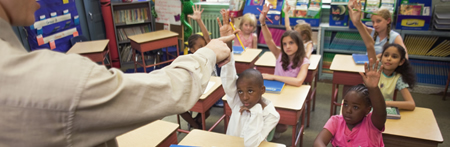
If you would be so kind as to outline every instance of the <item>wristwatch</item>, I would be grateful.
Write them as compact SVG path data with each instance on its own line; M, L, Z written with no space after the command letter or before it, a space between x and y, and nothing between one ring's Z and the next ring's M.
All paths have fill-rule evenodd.
M261 26L265 26L267 24L261 24Z

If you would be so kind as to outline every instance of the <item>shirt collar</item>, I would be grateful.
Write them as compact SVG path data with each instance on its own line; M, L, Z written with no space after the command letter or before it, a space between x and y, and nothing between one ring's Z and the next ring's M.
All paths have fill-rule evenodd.
M26 51L22 44L19 40L16 35L12 29L12 26L7 22L4 19L0 18L0 39L10 44L12 47L25 50Z

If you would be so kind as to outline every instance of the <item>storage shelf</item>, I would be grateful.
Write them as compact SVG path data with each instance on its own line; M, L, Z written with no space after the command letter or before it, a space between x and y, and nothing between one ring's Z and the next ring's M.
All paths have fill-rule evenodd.
M262 44L258 43L257 46L259 48L267 48L269 47L265 44Z
M450 62L450 57L438 57L430 56L414 55L409 55L411 54L408 55L410 59L417 59L428 60L437 61L441 61Z
M132 26L133 25L148 24L153 22L150 21L146 21L142 22L130 23L126 24L128 23L117 23L116 26L117 27Z
M118 41L118 44L127 44L131 42L128 40L126 41Z
M435 36L446 37L450 37L450 32L440 31L433 30L429 31L431 30L426 31L412 30L401 30L401 33L407 35L426 35Z
M285 29L287 28L283 25L271 25L267 24L268 27L270 28ZM311 27L312 31L318 31L319 29L319 27ZM259 24L256 25L259 27L261 27L261 25ZM291 26L291 28L294 28L296 26Z
M346 50L338 49L328 49L326 48L322 51L327 52L336 53L351 54L355 54L353 53L360 54L364 54L367 52L361 51Z

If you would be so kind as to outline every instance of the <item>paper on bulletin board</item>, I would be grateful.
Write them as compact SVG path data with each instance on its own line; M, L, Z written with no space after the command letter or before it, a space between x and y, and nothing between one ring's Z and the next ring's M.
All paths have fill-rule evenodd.
M173 25L181 25L180 17L181 15L181 1L179 0L158 0L156 1L155 2L155 9L158 17L156 18L156 22L161 23L166 23L168 22Z

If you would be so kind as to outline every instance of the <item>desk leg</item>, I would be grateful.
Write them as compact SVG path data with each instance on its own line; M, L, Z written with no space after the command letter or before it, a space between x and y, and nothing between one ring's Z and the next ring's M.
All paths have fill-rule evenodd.
M207 113L201 113L202 115L202 130L206 130L206 125L205 122L206 118L205 114ZM207 109L206 111L208 111Z
M311 108L309 107L311 107L312 95L313 93L311 88L309 91L309 94L307 95L307 99L309 99L307 102L306 112L307 116L307 122L306 127L309 127L310 119ZM304 124L304 122L301 123ZM304 113L303 114L304 116Z
M316 73L316 75L314 81L314 87L313 94L314 92L313 96L312 100L313 99L312 111L314 111L315 107L316 94L315 93L317 85L317 80L319 80L319 74Z
M143 66L144 70L143 68L145 74L146 72L147 74L146 68L146 64L144 56L144 52L140 52L141 56L142 64L143 62Z
M136 50L132 48L131 50L132 52L132 58L134 65L135 69L134 67L135 71L133 72L137 72L137 67L136 54Z
M339 84L332 84L332 93L331 102L330 113L330 117L336 113L336 105L338 96L339 88Z

